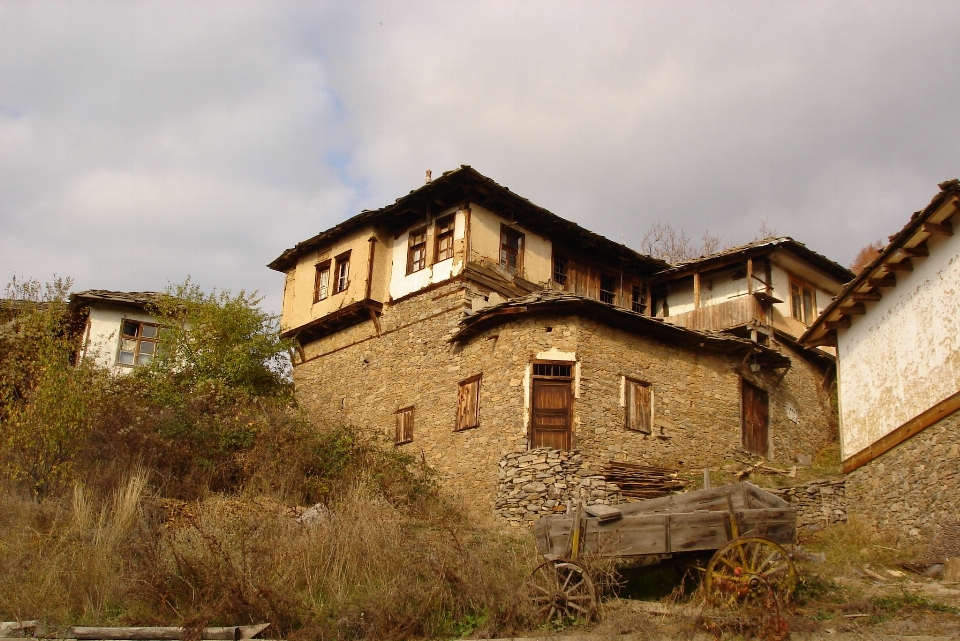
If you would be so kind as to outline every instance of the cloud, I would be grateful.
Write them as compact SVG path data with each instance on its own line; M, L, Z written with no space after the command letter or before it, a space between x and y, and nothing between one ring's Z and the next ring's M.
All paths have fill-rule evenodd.
M895 231L936 192L936 183L960 174L960 84L952 81L960 62L960 44L942 31L960 16L956 3L601 3L476 2L3 4L0 9L0 264L2 275L72 273L83 287L155 288L191 273L201 285L262 290L276 309L283 281L262 266L284 249L360 211L385 205L422 183L425 168L438 172L467 163L544 207L634 247L651 222L668 219L697 237L706 227L737 243L752 238L761 220L844 263L862 246Z

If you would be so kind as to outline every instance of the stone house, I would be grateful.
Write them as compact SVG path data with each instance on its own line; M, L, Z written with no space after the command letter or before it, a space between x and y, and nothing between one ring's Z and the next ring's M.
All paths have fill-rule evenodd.
M929 537L940 524L960 513L960 313L960 237L952 234L960 205L960 182L953 180L940 184L940 192L897 233L875 259L827 307L800 339L807 345L827 345L837 347L841 450L851 512L863 514L884 531L897 531L905 537Z
M444 490L457 495L480 517L502 507L532 513L556 506L575 491L570 478L602 488L601 468L609 461L641 462L678 469L717 466L745 449L785 464L799 452L814 453L834 437L836 419L824 377L833 357L778 338L763 317L748 325L692 327L653 315L660 291L680 310L686 273L672 272L672 266L593 233L526 200L465 165L430 182L382 209L364 212L284 252L268 266L286 274L282 321L284 334L298 341L293 373L300 403L322 424L348 423L378 433L436 468ZM780 239L756 252L728 256L732 279L735 263L796 249L816 270L820 267L792 241ZM508 467L525 458L524 465L540 466L529 480ZM593 489L590 500L618 500L614 493ZM776 289L772 285L751 298L773 301ZM703 274L716 267L706 259ZM549 470L565 468L562 478Z
M160 330L159 321L147 310L158 294L154 292L122 292L102 290L88 290L70 295L71 315L83 323L83 338L80 356L81 360L90 359L97 365L118 374L124 374L151 361L158 345Z

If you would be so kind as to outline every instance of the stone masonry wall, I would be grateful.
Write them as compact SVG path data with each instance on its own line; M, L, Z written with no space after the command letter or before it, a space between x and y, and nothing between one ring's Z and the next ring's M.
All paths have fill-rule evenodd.
M513 526L531 523L541 516L550 513L563 513L580 499L587 505L603 504L612 505L622 502L622 498L615 483L607 483L602 475L589 473L591 469L581 470L586 458L578 451L562 451L543 448L524 452L512 452L503 457L499 463L497 495L495 503L496 512Z
M517 316L515 320L483 331L462 345L448 342L473 297L469 283L453 281L437 288L384 307L379 332L369 320L303 346L307 361L295 365L294 378L300 403L318 425L350 424L382 437L386 446L392 446L398 409L414 406L413 442L397 445L435 468L443 491L479 519L492 519L497 509L500 462L507 454L527 453L529 365L544 351L575 352L580 372L573 400L573 446L584 458L577 473L581 479L594 476L606 461L613 459L691 469L715 466L732 457L740 448L738 357L672 346L575 316ZM621 378L626 375L650 382L654 392L655 434L647 435L626 430L620 398ZM474 429L455 431L458 382L480 373L480 426ZM800 427L822 440L829 429L799 401ZM779 420L777 392L771 396L771 426L776 444L780 430L798 430L797 424ZM788 386L801 368L793 367L780 385ZM775 458L786 457L786 448L775 447Z
M784 499L798 510L797 517L798 527L812 530L836 523L846 522L848 509L846 500L845 479L826 479L814 481L798 486L777 489L765 488L770 492Z
M847 491L851 513L865 518L880 531L895 532L900 540L917 542L928 541L934 534L938 525L960 514L960 412L954 412L877 458L847 475Z

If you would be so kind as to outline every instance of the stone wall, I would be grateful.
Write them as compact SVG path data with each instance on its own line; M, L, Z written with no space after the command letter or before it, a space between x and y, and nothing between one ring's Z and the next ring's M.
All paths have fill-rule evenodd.
M930 541L938 525L960 514L960 412L954 412L877 458L847 475L847 489L851 513L865 518L880 531L896 533L899 539L908 542Z
M814 481L798 486L776 489L764 488L768 491L784 499L793 507L797 508L798 527L812 530L819 529L830 524L846 522L848 509L846 497L845 478L827 479Z
M298 400L319 425L350 424L380 436L391 447L399 408L414 407L413 441L398 446L435 468L443 491L478 518L492 518L497 511L500 462L507 454L527 452L530 364L543 353L573 353L578 363L573 404L573 447L584 457L578 473L581 480L612 459L683 469L714 467L732 458L740 449L740 358L710 351L677 347L648 337L619 330L576 315L542 316L517 315L511 322L486 329L461 345L448 342L472 300L484 295L470 283L458 280L385 306L377 327L368 320L303 346L306 360L294 366ZM796 390L819 384L802 360L790 355L796 362L771 393L771 419L775 460L785 462L790 451L778 444L784 430L791 430L790 443L804 442L811 451L831 437L823 403L801 400ZM650 382L654 395L654 434L626 431L621 395L623 375ZM458 382L480 373L479 428L455 432ZM777 409L788 392L795 401L800 423L784 419L785 413ZM816 388L810 388L806 398L817 399Z
M581 499L587 505L603 504L612 505L622 502L622 498L616 485L608 482L587 465L583 454L576 451L562 451L545 448L528 451L509 453L500 460L499 466L497 494L495 505L497 514L513 526L518 526L531 523L544 514L563 513Z

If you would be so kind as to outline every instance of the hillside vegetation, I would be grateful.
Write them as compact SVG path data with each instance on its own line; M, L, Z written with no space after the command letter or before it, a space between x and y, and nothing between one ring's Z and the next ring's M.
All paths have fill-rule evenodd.
M271 622L274 636L343 639L458 636L479 628L502 635L529 622L516 594L534 559L531 543L478 528L439 496L429 471L412 459L350 427L312 423L296 408L285 355L290 345L279 338L276 319L260 310L255 296L225 292L207 294L188 282L170 289L153 310L162 321L162 351L152 363L120 378L76 360L79 332L71 325L66 303L70 281L10 283L0 323L0 577L0 619L41 619L51 629L73 624L202 626ZM304 506L321 505L303 515Z

